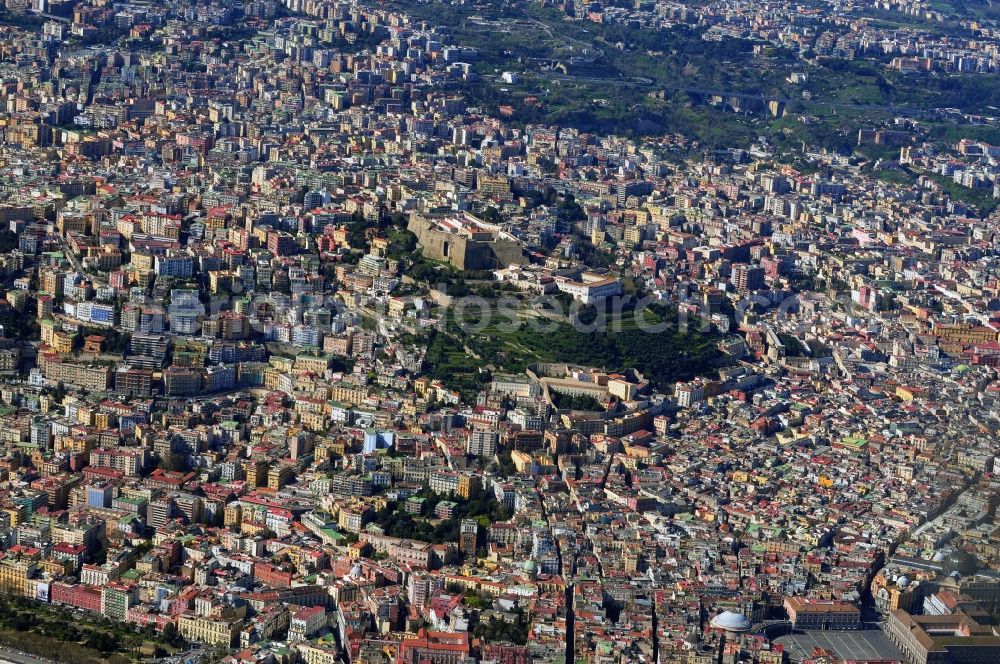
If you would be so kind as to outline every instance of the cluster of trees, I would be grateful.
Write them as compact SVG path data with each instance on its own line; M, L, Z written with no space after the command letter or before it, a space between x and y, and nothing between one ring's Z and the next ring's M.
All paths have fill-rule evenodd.
M68 391L65 385L62 381L59 381L55 387L51 388L47 386L42 388L41 394L47 396L51 396L53 400L56 404L61 404L63 400L68 393Z
M675 309L649 307L643 317L652 323L656 317L667 323L663 331L646 331L631 325L631 311L623 311L621 329L614 331L613 320L603 327L597 324L608 313L592 308L583 309L576 318L578 322L596 329L588 332L570 324L547 323L544 334L522 323L516 329L492 327L480 333L464 331L453 325L448 332L432 330L427 340L426 368L428 376L471 398L484 386L490 375L479 370L483 366L493 365L507 371L522 371L527 363L539 360L593 366L611 370L637 369L655 384L663 386L678 380L686 380L721 366L728 360L717 348L718 333L699 331L700 321L692 318L686 329L679 329ZM590 401L578 400L576 406L594 406ZM570 401L563 405L561 400L556 403L561 407L574 407ZM477 357L471 357L464 347L469 348Z
M467 354L461 344L449 333L436 330L430 330L427 342L427 352L425 356L425 366L428 375L431 379L444 381L449 388L459 391L465 397L472 398L480 390L488 376L478 370L480 364Z
M40 31L46 20L32 13L20 12L13 12L3 7L0 11L0 24L17 27L27 31L36 33Z
M7 253L19 247L19 240L17 234L12 231L8 228L0 231L0 252Z
M406 275L417 281L425 283L432 288L442 285L446 288L448 296L461 297L471 294L471 287L467 284L465 274L458 270L446 264L438 263L421 257L417 259L415 263L406 270Z
M574 194L567 194L563 197L559 198L557 205L557 211L560 216L570 221L584 220L585 216L582 206L575 200Z
M426 259L413 253L416 249L416 238L410 233L413 238L413 249L409 250L408 255L413 259L413 263L406 269L405 274L415 281L424 283L432 289L442 284L446 289L447 295L454 297L462 297L473 293L473 287L467 281L493 280L493 273L489 270L460 270L450 265Z
M491 643L507 642L519 645L526 645L529 636L531 623L530 617L521 608L517 608L512 611L514 619L508 620L498 615L491 615L487 620L479 622L473 629L473 636Z
M131 333L122 331L114 327L96 327L80 326L76 342L81 348L85 337L92 335L104 336L105 340L103 345L105 351L112 354L118 354L122 353L126 350L131 339Z
M698 321L691 320L687 330L681 330L676 323L676 312L669 308L659 315L668 325L664 331L654 332L634 328L617 331L599 330L587 333L565 324L543 335L524 326L512 334L511 341L533 351L540 359L620 370L632 367L642 372L647 379L661 386L680 380L687 380L723 364L725 356L717 349L718 334L697 331Z
M550 391L551 398L555 407L561 409L567 409L585 411L596 411L601 410L600 402L592 396L584 394L573 396L557 392Z
M510 511L498 502L493 495L482 490L481 486L474 483L468 500L457 495L443 496L426 488L418 497L424 500L420 517L405 512L402 503L390 502L374 516L373 522L381 528L389 536L407 538L436 544L459 541L460 526L462 519L475 519L481 524L480 537L485 539L485 529L494 522L505 521L511 517ZM432 517L438 504L446 499L456 503L453 517L431 524L425 517Z
M355 211L352 216L352 221L349 226L347 232L347 240L351 248L357 249L367 247L368 243L369 230L380 228L381 224L377 221L366 219L360 211Z
M558 199L558 193L552 186L546 186L544 190L532 189L528 190L520 189L515 182L512 186L512 194L516 197L524 197L530 199L533 207L537 207L543 204L547 206L555 205Z
M89 624L74 617L70 611L61 607L38 604L20 596L5 594L0 596L0 641L16 647L21 650L60 661L86 664L102 662L126 662L130 660L125 653L134 650L141 642L141 636L120 634L114 624L102 625Z
M785 352L788 357L800 357L806 355L806 348L798 338L792 335L782 333L778 333L778 338L785 347Z
M511 449L505 448L497 453L497 462L499 466L500 474L503 477L511 477L516 474L517 470L512 458Z
M334 356L330 362L330 369L336 372L347 373L353 372L354 361L352 358L339 356Z
M352 214L352 219L347 232L347 239L352 249L361 249L368 246L368 239L370 235L385 236L390 240L389 256L395 258L402 257L415 249L417 241L415 235L407 230L407 214L398 212L391 215L382 214L379 219L367 219L359 209Z
M417 238L415 234L405 228L405 222L402 226L398 226L391 229L388 234L390 245L388 252L388 257L398 260L405 258L410 257L417 247Z
M936 173L927 172L927 177L936 182L947 195L952 199L966 204L975 207L980 218L986 218L997 208L1000 201L992 196L992 189L972 189L959 184L952 179Z
M18 311L8 306L2 306L0 310L0 324L3 328L5 337L18 340L30 340L39 338L40 327L33 311Z

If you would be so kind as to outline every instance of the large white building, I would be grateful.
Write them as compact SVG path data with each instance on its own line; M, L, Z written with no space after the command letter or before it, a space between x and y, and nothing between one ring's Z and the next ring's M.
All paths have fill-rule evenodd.
M575 299L587 305L598 303L609 297L621 295L623 291L621 282L618 278L588 272L584 272L579 282L565 277L556 277L555 281L558 289L562 292L568 293Z
M533 397L538 396L541 392L540 386L536 382L525 376L512 375L506 374L495 374L490 388L493 393L498 393L514 397Z

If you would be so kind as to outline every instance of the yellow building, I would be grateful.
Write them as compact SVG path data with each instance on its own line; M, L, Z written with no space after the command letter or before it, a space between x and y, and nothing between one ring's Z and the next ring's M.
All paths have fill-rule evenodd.
M45 379L52 381L59 382L93 391L106 391L110 385L111 377L111 370L108 366L87 365L61 361L58 357L42 355L40 359L40 363Z
M224 512L224 523L225 527L239 531L242 518L242 509L239 502L233 502L226 506Z
M956 323L958 324L936 324L933 329L933 333L936 337L968 345L978 343L983 343L997 341L998 337L998 333L991 327L968 324Z
M54 320L50 319L43 319L40 324L40 339L43 345L52 345L54 335L56 331L56 324Z
M511 458L517 472L522 473L531 466L531 456L518 450L513 450L511 453Z
M307 664L335 664L339 661L336 647L330 646L324 646L317 644L298 644L297 647L302 660Z
M242 626L242 620L229 620L213 619L191 615L182 615L178 622L178 632L187 640L214 646L233 647Z
M320 412L302 412L300 415L300 422L304 428L310 431L322 431L326 429L326 416Z
M154 266L154 257L150 254L147 253L133 252L130 257L130 264L133 270L144 272L148 272L152 270Z
M295 359L294 364L294 371L297 372L313 373L322 376L330 366L330 356L297 355Z
M279 490L288 483L294 477L295 473L294 467L288 464L280 464L272 467L268 470L267 477L267 487L272 490Z
M54 296L62 295L63 291L63 276L60 272L49 270L42 270L39 276L39 291Z
M76 412L76 420L81 424L89 426L94 426L95 422L96 411L94 408L87 405L78 404Z
M268 473L268 467L266 463L262 461L251 461L245 464L244 469L247 485L252 489L262 486L266 480Z
M31 577L35 575L38 565L32 560L2 559L0 563L0 591L25 596L31 596L35 587L30 582Z
M52 333L52 344L51 345L54 351L61 354L66 354L72 352L75 335L59 330Z
M11 528L15 528L23 522L28 517L28 509L24 506L11 506L3 509L3 511L7 513L9 520L9 524Z
M209 271L209 288L211 293L216 294L223 292L228 292L232 290L233 285L236 280L236 275L230 271L214 271Z

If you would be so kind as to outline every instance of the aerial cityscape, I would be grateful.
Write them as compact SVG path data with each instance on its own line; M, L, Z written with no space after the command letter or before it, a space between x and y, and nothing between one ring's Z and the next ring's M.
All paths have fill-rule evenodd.
M1000 664L1000 6L978 0L3 0L0 20L0 664Z

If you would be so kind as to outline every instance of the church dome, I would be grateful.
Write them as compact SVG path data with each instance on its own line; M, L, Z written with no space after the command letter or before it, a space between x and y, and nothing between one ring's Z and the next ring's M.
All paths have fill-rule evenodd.
M721 613L711 620L711 626L732 632L742 632L749 631L751 627L751 622L744 614L727 610Z

